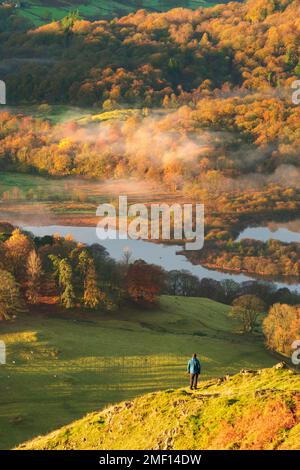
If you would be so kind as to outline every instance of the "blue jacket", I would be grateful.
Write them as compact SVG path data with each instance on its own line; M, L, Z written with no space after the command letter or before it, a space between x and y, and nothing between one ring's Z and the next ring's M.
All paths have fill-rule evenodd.
M188 373L193 374L200 374L201 372L201 366L200 362L197 358L193 358L189 360L188 363L187 369Z

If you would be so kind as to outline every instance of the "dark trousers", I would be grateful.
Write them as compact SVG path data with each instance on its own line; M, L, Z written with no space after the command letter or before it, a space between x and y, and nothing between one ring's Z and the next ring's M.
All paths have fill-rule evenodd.
M195 388L195 389L197 388L198 378L199 374L192 374L191 372L190 377L190 387L191 389Z

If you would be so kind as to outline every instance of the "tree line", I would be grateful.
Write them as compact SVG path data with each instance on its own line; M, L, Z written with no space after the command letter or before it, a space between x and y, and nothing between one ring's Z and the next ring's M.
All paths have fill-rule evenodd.
M0 319L8 319L25 309L38 304L60 305L64 309L71 309L82 308L90 310L112 311L119 308L122 303L127 301L147 307L156 303L164 285L164 273L159 267L145 264L141 259L131 263L124 254L124 262L118 263L111 259L105 249L99 245L86 246L76 242L70 237L63 238L58 235L39 238L7 224L1 224L0 259L0 275L1 281L0 292Z
M300 321L299 311L300 295L286 288L278 289L273 284L254 281L239 283L226 279L221 282L206 278L199 279L187 271L174 270L167 272L158 266L148 264L141 260L134 261L130 252L124 252L123 260L119 263L111 259L104 248L97 244L89 246L76 242L70 237L63 238L58 234L52 236L36 237L10 225L1 223L0 239L0 320L12 320L27 312L34 314L34 308L43 305L57 309L73 312L77 309L84 311L108 313L119 309L125 305L132 304L139 308L148 309L151 316L151 307L157 306L161 294L177 296L203 297L231 305L230 314L240 320L241 333L248 334L255 333L262 322L267 347L284 354L290 354L292 342L300 335ZM268 310L268 315L263 313Z

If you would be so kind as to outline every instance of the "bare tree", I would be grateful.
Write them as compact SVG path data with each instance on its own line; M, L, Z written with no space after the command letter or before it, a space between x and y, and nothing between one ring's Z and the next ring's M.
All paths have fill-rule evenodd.
M254 295L244 295L239 297L234 300L230 311L230 315L238 317L242 321L243 329L243 333L251 333L255 327L257 319L259 314L263 313L265 308L264 302L258 297Z

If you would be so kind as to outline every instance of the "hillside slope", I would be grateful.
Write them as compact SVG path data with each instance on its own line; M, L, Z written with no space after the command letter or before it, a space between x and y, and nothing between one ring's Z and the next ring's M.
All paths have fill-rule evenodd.
M80 312L69 312L65 314L38 306L33 314L20 316L16 322L1 323L0 338L7 344L7 364L0 369L0 449L12 448L23 442L67 424L94 410L102 409L110 404L130 399L155 391L186 386L187 380L185 373L186 363L193 351L199 352L203 365L203 379L207 380L213 377L237 372L243 368L261 368L274 366L276 360L264 347L260 334L247 337L236 332L238 325L228 314L229 307L207 299L164 296L156 309L150 311L124 307L118 312L108 314Z
M98 413L92 413L83 419L52 433L45 437L40 437L19 447L19 449L99 449L158 449L162 450L183 449L300 449L300 376L293 371L284 368L282 363L270 369L264 369L257 371L242 371L234 376L203 382L198 391L192 392L186 389L170 390L149 394L131 401L124 402Z

